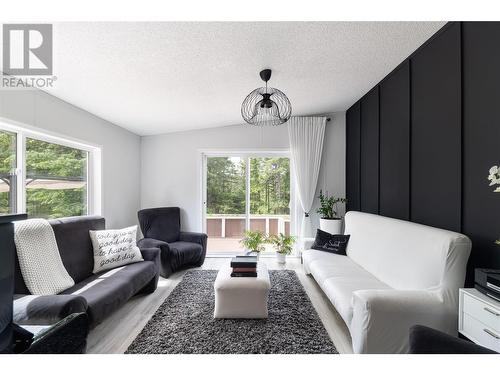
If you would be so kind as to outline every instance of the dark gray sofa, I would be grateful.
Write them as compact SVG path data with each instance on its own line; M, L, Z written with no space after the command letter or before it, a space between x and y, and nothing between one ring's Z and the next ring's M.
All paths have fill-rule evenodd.
M139 248L159 248L161 253L160 276L167 278L173 273L184 268L197 267L203 265L205 259L207 246L207 235L203 233L187 232L181 231L180 211L180 207L162 207L145 209L138 211L138 218L144 238L138 241Z
M159 275L160 259L160 251L155 248L142 248L141 252L145 261L131 264L97 274L93 274L93 249L88 230L100 230L105 229L105 219L98 216L84 216L50 220L53 229L64 266L75 282L74 286L57 295L39 296L32 296L26 286L23 279L16 255L14 310L14 322L18 324L41 325L53 324L73 313L86 312L89 318L90 326L94 327L115 310L127 302L132 296L142 293L153 293L156 289Z

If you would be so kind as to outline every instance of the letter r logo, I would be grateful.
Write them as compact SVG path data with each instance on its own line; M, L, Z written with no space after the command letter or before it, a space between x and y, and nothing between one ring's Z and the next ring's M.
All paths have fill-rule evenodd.
M53 58L52 53L53 49L52 24L3 24L3 70L4 74L13 75L52 75L53 67Z

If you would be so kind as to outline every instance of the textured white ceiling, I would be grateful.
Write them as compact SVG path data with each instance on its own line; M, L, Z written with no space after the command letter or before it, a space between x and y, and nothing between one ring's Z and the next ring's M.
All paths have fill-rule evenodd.
M443 22L211 22L167 22L159 23L54 23L54 74L58 77L56 89L48 91L56 96L140 135L146 135L242 123L240 108L242 101L251 90L262 85L258 72L265 67L274 71L269 85L284 91L291 101L294 115L318 114L345 110L401 62L442 26Z

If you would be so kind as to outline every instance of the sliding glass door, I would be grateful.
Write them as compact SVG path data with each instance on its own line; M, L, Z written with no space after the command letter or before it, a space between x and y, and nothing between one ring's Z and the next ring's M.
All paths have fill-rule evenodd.
M206 232L209 236L208 245L208 252L237 252L242 250L239 243L246 228L246 160L241 157L206 157L206 208L205 221Z
M290 234L290 203L291 199L290 166L289 158L283 154L275 155L214 155L206 154L204 158L204 181L203 185L204 229L208 235L208 254L229 254L240 253L244 251L239 241L244 237L245 230L259 231L269 235L281 233Z

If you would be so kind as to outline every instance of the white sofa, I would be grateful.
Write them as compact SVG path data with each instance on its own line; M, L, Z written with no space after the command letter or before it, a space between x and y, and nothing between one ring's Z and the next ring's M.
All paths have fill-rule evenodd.
M409 328L415 324L426 325L456 336L458 316L458 289L464 285L466 266L472 244L466 235L418 224L371 214L352 211L345 215L345 234L350 234L346 256L315 250L305 250L302 254L305 273L312 275L348 326L352 338L353 352L358 353L407 353Z

